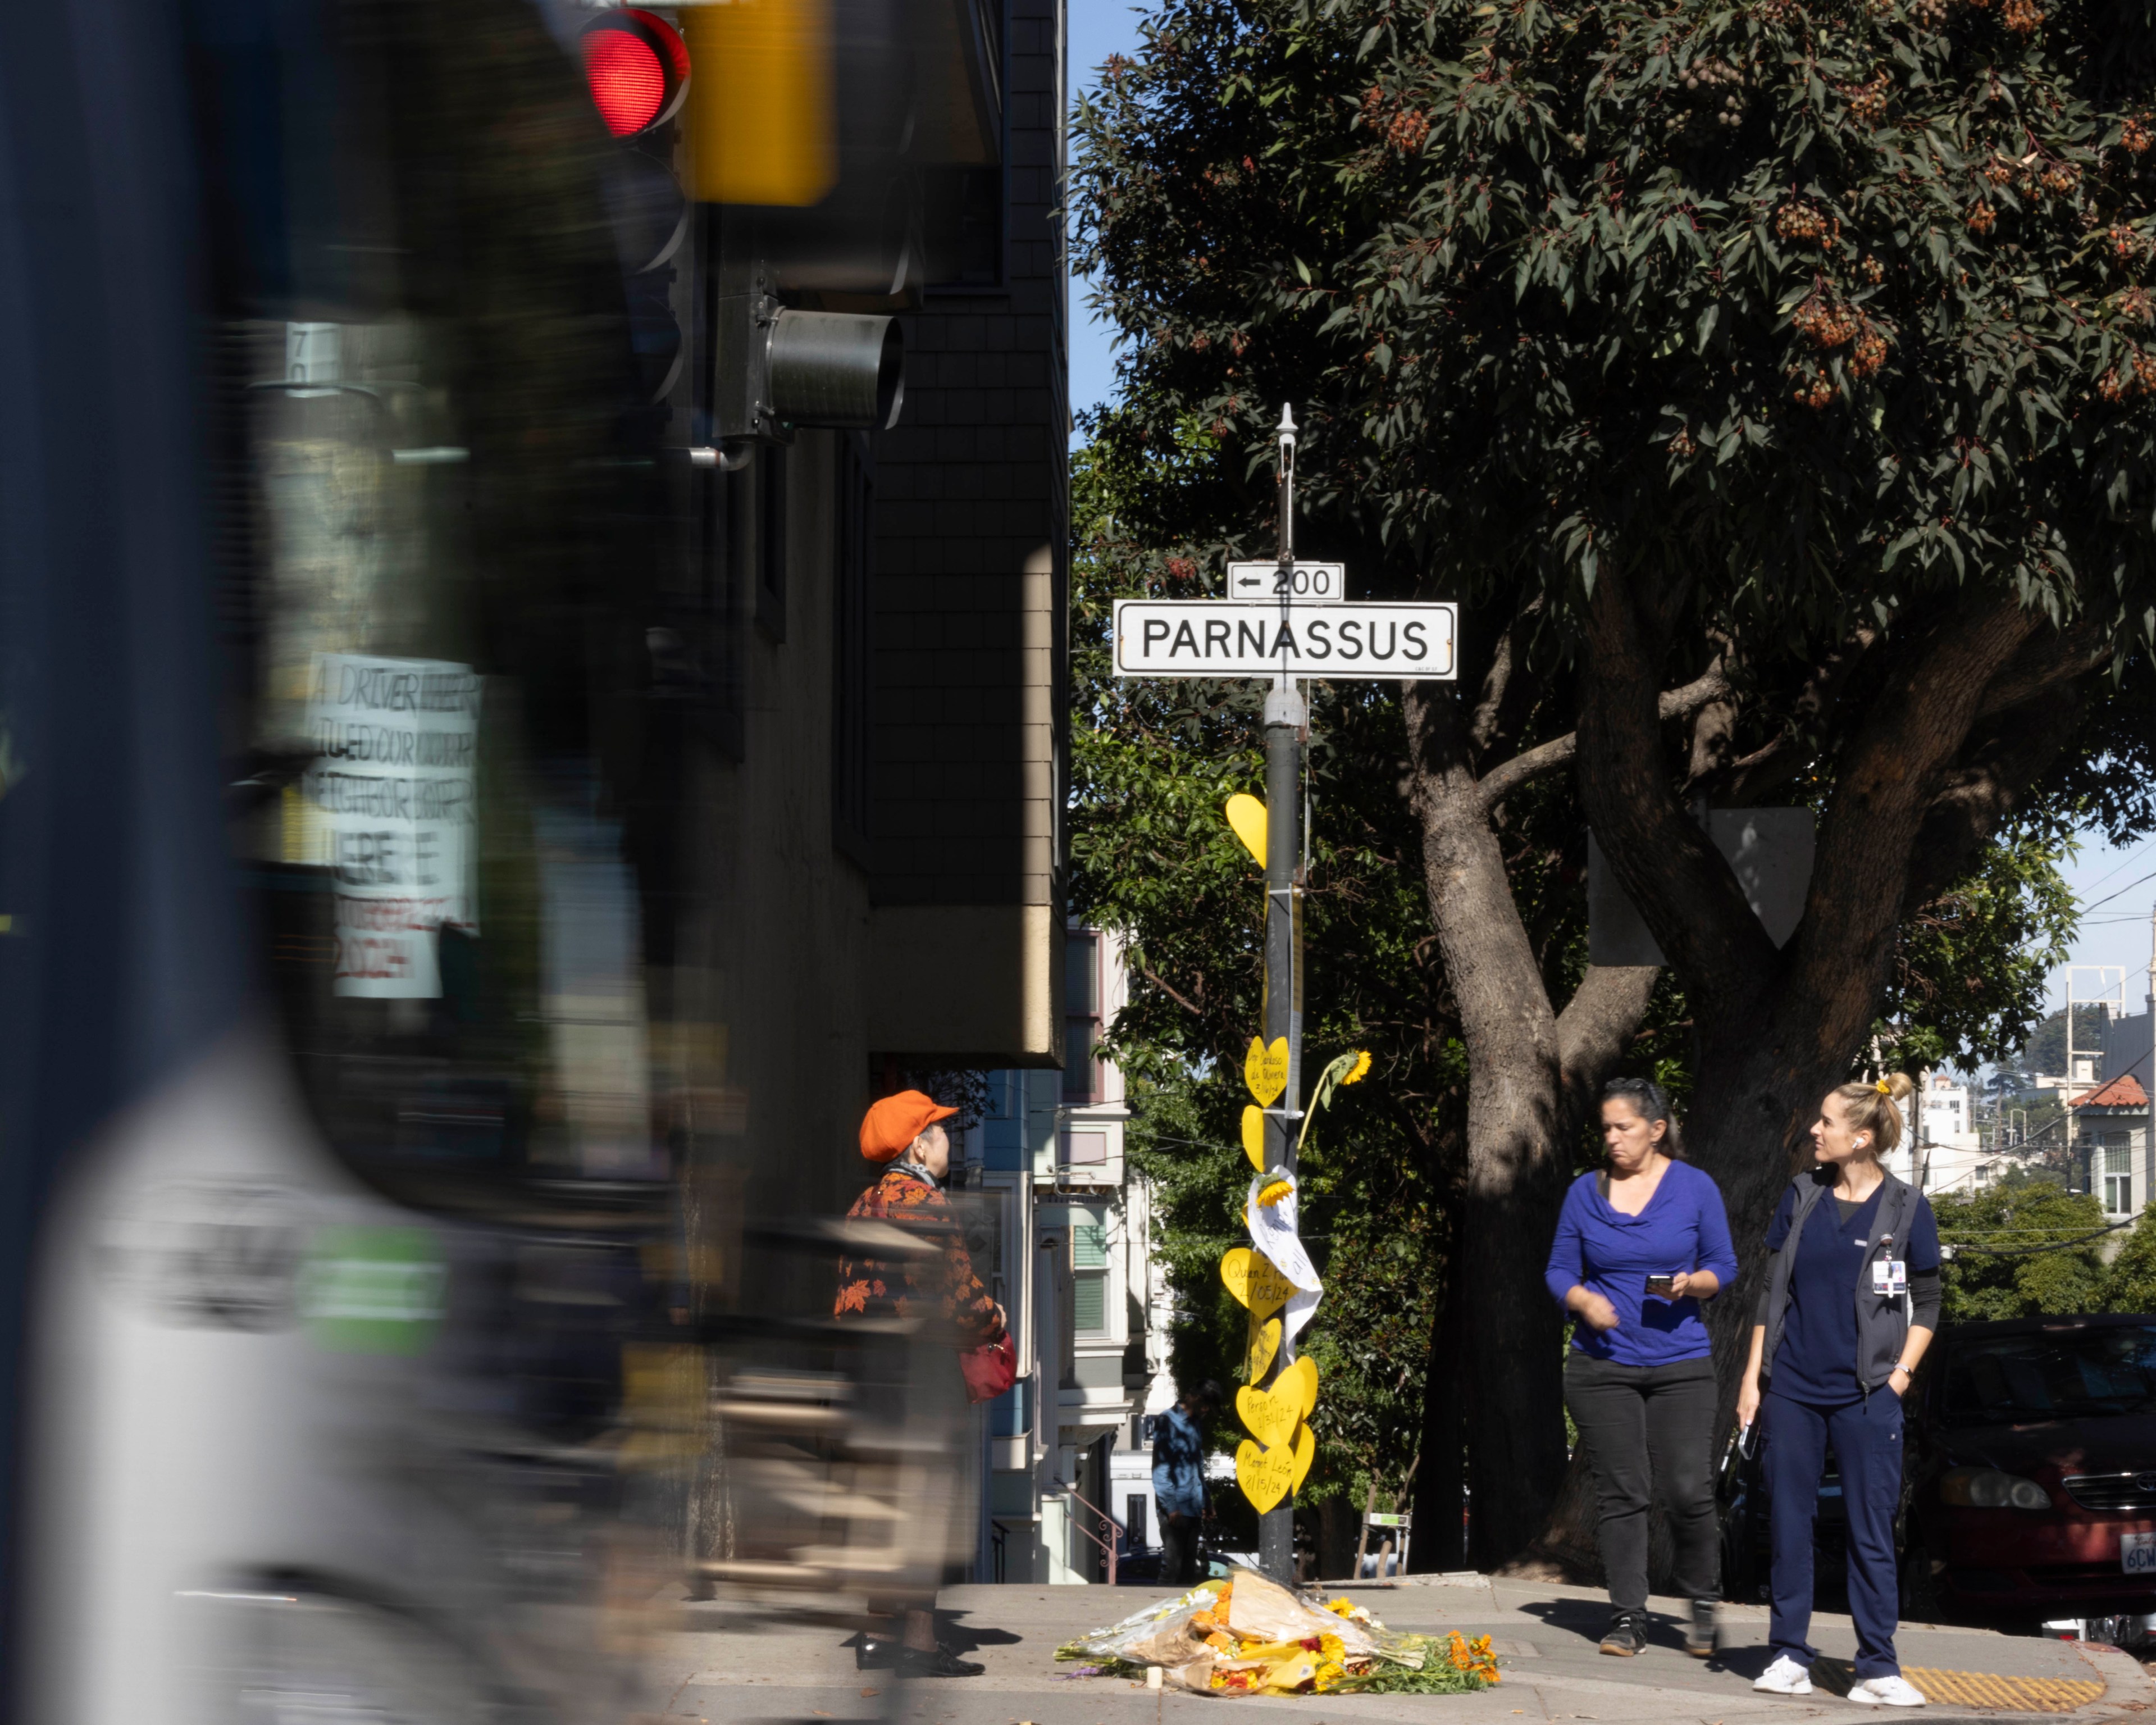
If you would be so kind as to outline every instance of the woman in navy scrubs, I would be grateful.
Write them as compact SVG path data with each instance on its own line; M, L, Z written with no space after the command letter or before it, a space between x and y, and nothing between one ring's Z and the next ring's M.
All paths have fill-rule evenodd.
M1608 1170L1580 1176L1565 1198L1545 1277L1551 1293L1576 1320L1564 1373L1567 1404L1587 1448L1598 1486L1599 1540L1614 1610L1601 1651L1630 1657L1645 1647L1649 1502L1658 1490L1676 1538L1676 1584L1692 1602L1686 1645L1697 1657L1715 1651L1717 1543L1710 1461L1717 1387L1700 1304L1732 1279L1737 1268L1720 1192L1708 1175L1674 1158L1676 1132L1666 1096L1648 1081L1620 1078L1606 1086L1601 1110Z
M1903 1074L1876 1082L1845 1084L1828 1095L1811 1129L1817 1167L1791 1182L1764 1239L1774 1255L1737 1404L1743 1425L1763 1416L1772 1549L1770 1645L1775 1656L1754 1688L1791 1696L1811 1693L1808 1630L1813 1600L1813 1540L1818 1491L1830 1443L1839 1463L1847 1522L1847 1593L1859 1641L1851 1702L1922 1707L1926 1698L1901 1675L1892 1639L1898 1622L1894 1522L1902 1478L1902 1396L1936 1329L1939 1307L1939 1244L1932 1211L1922 1196L1880 1166L1903 1131L1899 1103L1914 1087Z

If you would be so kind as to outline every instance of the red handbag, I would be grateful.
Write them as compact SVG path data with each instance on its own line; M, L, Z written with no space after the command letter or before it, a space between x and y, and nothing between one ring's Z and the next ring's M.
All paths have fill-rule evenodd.
M1008 1331L996 1342L960 1351L958 1357L966 1383L970 1403L989 1401L1011 1389L1016 1378L1016 1354L1014 1339Z

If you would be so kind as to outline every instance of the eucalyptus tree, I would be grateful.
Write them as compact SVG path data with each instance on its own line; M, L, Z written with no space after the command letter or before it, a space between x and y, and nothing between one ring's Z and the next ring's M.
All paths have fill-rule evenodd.
M1622 0L1557 7L1536 0L1169 0L1079 117L1079 259L1126 338L1122 409L1103 429L1134 521L1168 537L1259 536L1273 415L1296 402L1311 546L1344 554L1364 591L1455 598L1462 605L1462 680L1404 690L1401 791L1419 825L1424 890L1468 1060L1459 1306L1445 1323L1464 1398L1479 1562L1516 1554L1541 1526L1565 1466L1554 1372L1558 1317L1539 1286L1540 1252L1594 1078L1625 1055L1656 985L1652 970L1589 967L1565 998L1550 988L1505 866L1506 833L1538 787L1568 775L1608 860L1680 982L1695 1032L1691 1152L1722 1184L1739 1243L1757 1240L1820 1096L1877 1050L1881 1010L1902 985L1912 914L1952 901L2001 838L2051 838L2073 819L2142 829L2156 445L2153 15L2135 7L2014 0ZM1702 825L1704 808L1807 806L1818 836L1803 921L1778 948ZM1756 1286L1757 1252L1714 1320L1726 1378ZM1952 985L1978 999L2013 990L1964 963ZM1998 914L2041 923L2041 895Z

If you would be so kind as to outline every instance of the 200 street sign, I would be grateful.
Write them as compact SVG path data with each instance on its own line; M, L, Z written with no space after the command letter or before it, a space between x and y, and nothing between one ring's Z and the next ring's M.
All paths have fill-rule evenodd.
M1121 599L1114 605L1115 670L1119 675L1253 677L1284 674L1291 677L1448 680L1455 677L1455 606L1446 603L1351 603L1310 607L1229 600L1171 601Z
M1345 566L1342 563L1296 561L1285 578L1277 560L1270 561L1235 561L1227 563L1227 598L1245 600L1290 598L1296 603L1333 604L1344 601Z

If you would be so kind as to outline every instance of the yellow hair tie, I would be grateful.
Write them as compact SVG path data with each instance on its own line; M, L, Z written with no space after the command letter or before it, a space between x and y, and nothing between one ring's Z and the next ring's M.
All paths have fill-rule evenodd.
M1876 1082L1875 1088L1881 1096L1891 1097L1892 1093L1890 1083L1883 1079Z

